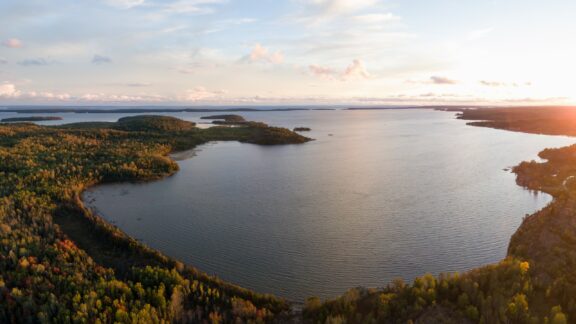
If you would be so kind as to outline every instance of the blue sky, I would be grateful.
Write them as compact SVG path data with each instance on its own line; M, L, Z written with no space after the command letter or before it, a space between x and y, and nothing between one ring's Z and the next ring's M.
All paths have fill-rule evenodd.
M576 34L576 2L565 0L543 1L400 0L44 0L1 0L0 5L0 104L168 104L183 105L206 104L471 104L573 104L576 100L570 86L576 82L576 48L573 44Z

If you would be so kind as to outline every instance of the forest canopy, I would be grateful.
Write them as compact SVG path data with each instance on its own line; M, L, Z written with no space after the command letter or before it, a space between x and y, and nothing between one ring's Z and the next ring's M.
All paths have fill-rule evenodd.
M195 127L193 123L166 116L138 116L122 118L117 123L80 123L49 127L26 123L2 124L0 128L0 323L45 322L63 323L80 322L104 323L205 322L265 322L276 321L289 316L290 303L280 298L256 293L202 273L143 245L84 208L79 196L85 188L99 183L123 181L144 181L161 178L177 171L179 166L167 156L170 152L188 149L208 141L231 140L259 144L300 144L310 140L291 131L258 123L237 127L214 127L202 130Z

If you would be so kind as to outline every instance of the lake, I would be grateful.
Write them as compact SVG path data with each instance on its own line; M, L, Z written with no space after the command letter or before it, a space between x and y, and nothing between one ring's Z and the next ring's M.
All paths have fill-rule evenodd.
M462 271L501 260L505 256L509 240L525 215L545 206L551 199L549 195L532 193L516 186L514 175L506 169L524 160L536 159L539 150L575 143L571 138L527 134L467 126L464 121L456 120L453 113L423 110L354 111L327 111L253 112L240 114L249 119L292 128L298 126L312 127L312 132L305 134L317 140L306 144L268 147L232 142L211 143L198 147L191 158L179 161L181 170L172 177L145 184L118 184L95 187L85 193L84 199L105 218L132 236L170 256L234 283L260 292L276 294L294 301L302 301L308 296L334 297L355 286L382 287L398 276L408 280L426 273ZM70 114L73 118L85 120L113 120L126 115L104 114ZM177 117L192 120L211 113L177 113Z

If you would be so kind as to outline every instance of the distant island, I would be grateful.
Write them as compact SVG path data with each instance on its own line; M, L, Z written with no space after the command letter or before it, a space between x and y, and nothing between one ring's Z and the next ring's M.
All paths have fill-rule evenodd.
M212 120L213 125L214 124L221 125L237 125L244 124L247 122L244 117L240 116L241 115L227 114L224 114L220 115L214 115L201 117L201 119Z
M297 127L293 129L293 131L298 132L304 132L311 131L311 128L307 127Z
M0 120L0 122L29 122L48 121L55 121L64 119L62 117L50 116L32 116L30 117L19 117L5 118Z

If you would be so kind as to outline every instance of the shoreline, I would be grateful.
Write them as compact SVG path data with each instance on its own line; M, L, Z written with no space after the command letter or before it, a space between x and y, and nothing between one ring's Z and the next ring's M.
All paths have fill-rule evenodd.
M187 159L192 158L201 150L200 148L204 145L208 145L212 143L218 143L216 142L208 142L188 150L178 151L170 153L166 156L176 162ZM554 200L554 196L550 195L550 201L544 205L538 207L538 208L531 212L533 214L538 212L548 206ZM287 299L291 304L302 304L304 301L300 301ZM162 178L149 180L150 181L141 181L144 183L155 181L159 181L165 178L163 176ZM479 267L472 267L466 270L462 270L465 272L469 272ZM508 173L513 173L511 170L515 167L506 167L510 169ZM507 244L511 243L510 242L510 238L515 232L507 239ZM521 186L524 190L531 191L531 190ZM105 185L107 183L96 185L96 186ZM170 178L173 174L165 176ZM119 185L126 182L120 182ZM212 274L213 276L217 276L217 274ZM157 249L160 253L164 253ZM425 275L423 273L418 276ZM485 265L481 265L480 267L486 266ZM115 224L112 225L116 226Z
M224 281L215 276L211 276L149 247L130 236L89 209L82 200L82 192L96 185L110 183L155 181L172 175L178 171L177 163L170 156L171 151L182 152L211 140L234 140L251 143L300 143L306 139L280 129L257 125L252 128L215 128L207 130L176 130L141 132L120 131L112 129L89 152L82 145L84 136L96 131L87 129L35 127L24 124L0 128L4 132L7 143L20 132L39 144L45 141L59 144L45 147L48 153L61 152L73 153L85 157L74 162L79 166L85 166L90 157L81 155L109 148L114 155L102 154L101 159L120 158L141 164L141 168L133 172L132 166L119 160L110 160L120 167L105 178L97 178L78 173L78 179L71 183L69 170L56 160L43 166L46 170L52 167L66 173L55 173L51 176L59 182L54 188L61 198L53 211L46 209L56 227L52 236L56 242L64 242L65 250L75 249L93 261L76 261L85 266L113 269L113 277L128 282L134 271L150 266L159 269L174 269L176 274L201 283L212 289L243 300L253 306L266 310L278 321L290 320L301 315L306 319L321 319L325 316L346 316L353 311L351 319L374 315L369 305L380 305L376 302L384 294L388 300L404 303L402 298L447 285L467 282L488 283L489 294L504 294L499 300L513 302L520 293L533 305L534 314L543 319L553 307L560 305L571 319L576 318L576 295L562 295L566 291L576 291L576 273L572 270L576 260L576 221L573 214L576 209L576 181L569 181L576 173L576 145L555 149L545 149L538 154L545 162L522 162L513 168L517 184L525 188L550 194L554 198L549 205L525 218L509 241L508 257L499 263L475 268L459 276L443 275L436 277L425 275L414 280L413 287L396 281L381 289L352 290L341 298L324 302L313 298L306 303L301 314L295 312L294 302L271 295L258 293ZM400 313L383 313L382 315L416 320L438 315L436 300L424 294L414 310L407 303ZM461 303L457 294L454 300L443 296L450 307L439 309L441 313L458 319L475 318L475 314L487 312L484 303ZM500 278L502 272L517 274L510 287L483 280L484 276ZM30 157L17 151L19 146L6 146L8 162ZM35 176L31 165L15 162L14 167L20 167L25 175ZM124 144L119 151L107 139L118 135ZM333 307L341 302L362 304L364 308ZM8 229L15 233L23 223L12 222ZM196 295L188 295L187 306L194 305ZM176 134L187 134L198 138L175 137ZM229 316L231 309L222 309L223 314ZM89 163L94 170L102 164ZM60 141L49 140L60 135ZM143 147L147 150L145 155L141 154ZM71 239L72 248L65 237ZM8 187L3 190L19 190ZM429 288L421 290L423 284Z

